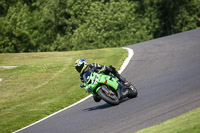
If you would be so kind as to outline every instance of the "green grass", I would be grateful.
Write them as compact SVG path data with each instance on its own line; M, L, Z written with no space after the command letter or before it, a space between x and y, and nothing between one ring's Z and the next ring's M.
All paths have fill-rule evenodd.
M79 100L89 95L81 88L79 86L81 82L79 78L79 74L75 71L74 64L75 60L79 58L85 58L89 64L94 62L106 65L113 65L118 67L119 69L128 54L126 50L119 48L108 48L110 49L88 50L81 51L63 52L30 53L6 54L0 54L0 66L18 66L17 68L11 69L6 69L0 68L0 79L3 79L0 82L0 132L10 132L15 131L55 112L74 103Z
M200 108L198 108L194 110L182 115L178 117L167 121L158 125L156 125L152 127L147 128L139 131L136 133L200 133Z

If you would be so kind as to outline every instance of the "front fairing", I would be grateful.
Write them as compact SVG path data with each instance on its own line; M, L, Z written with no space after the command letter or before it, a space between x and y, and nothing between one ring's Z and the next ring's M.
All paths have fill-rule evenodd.
M85 90L88 90L89 88L93 90L90 90L93 92L96 87L97 87L98 83L98 79L99 75L97 73L93 72L86 72L88 73L84 73L83 77L85 84L86 88L85 86Z

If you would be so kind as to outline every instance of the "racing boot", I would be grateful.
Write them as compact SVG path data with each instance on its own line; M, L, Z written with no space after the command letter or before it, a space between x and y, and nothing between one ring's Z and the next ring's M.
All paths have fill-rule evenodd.
M106 68L108 69L107 70L113 73L125 86L126 86L128 87L132 84L129 82L123 77L118 73L118 70L117 72L114 66L110 66Z
M117 71L116 76L125 86L129 87L131 84L131 82L129 82L125 79L127 78L122 77Z

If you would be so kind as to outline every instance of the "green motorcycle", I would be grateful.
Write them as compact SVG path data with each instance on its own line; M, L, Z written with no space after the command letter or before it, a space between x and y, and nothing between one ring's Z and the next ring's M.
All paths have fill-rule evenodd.
M131 84L128 87L119 81L119 79L112 74L106 75L102 73L99 73L88 71L82 75L85 83L80 85L81 88L82 86L86 90L94 95L96 95L100 98L104 100L106 102L112 105L118 105L120 100L126 97L130 98L134 98L137 97L138 93L136 88Z

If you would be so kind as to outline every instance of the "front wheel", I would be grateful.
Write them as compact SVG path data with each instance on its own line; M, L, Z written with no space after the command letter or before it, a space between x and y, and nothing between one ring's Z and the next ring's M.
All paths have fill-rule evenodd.
M115 93L110 90L105 86L102 86L97 92L98 95L106 102L112 105L118 105L119 103L119 99L116 95Z

